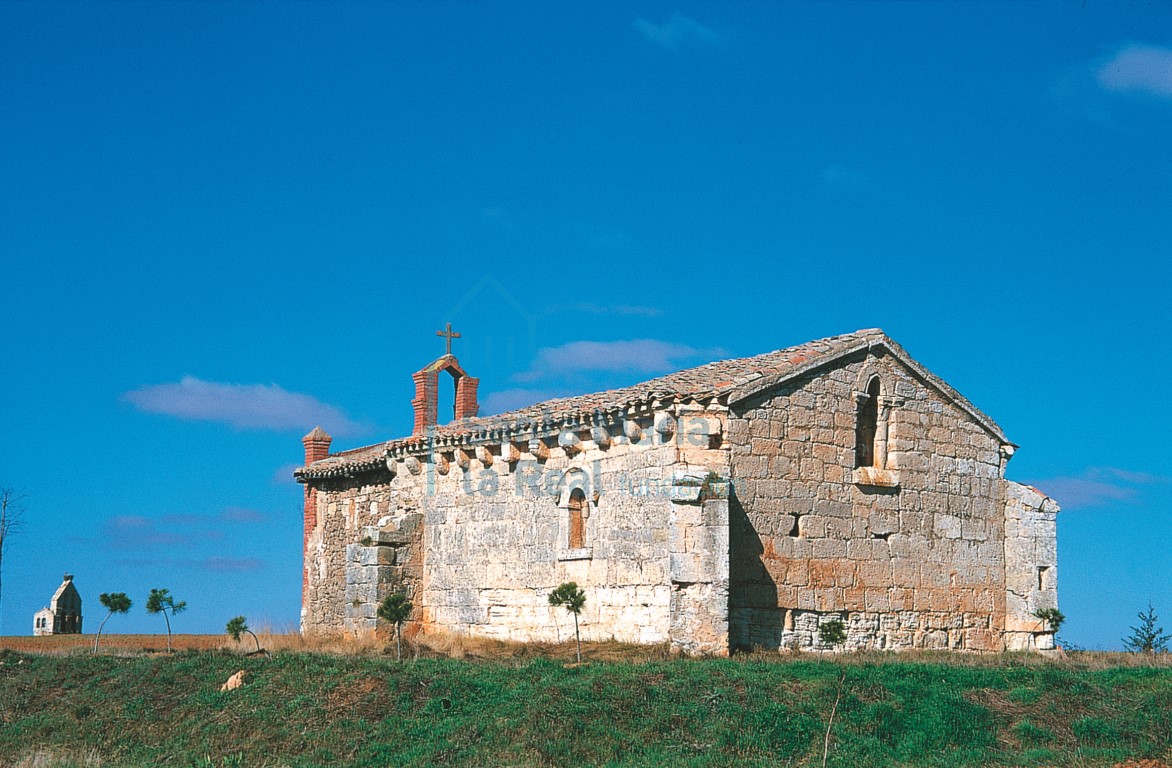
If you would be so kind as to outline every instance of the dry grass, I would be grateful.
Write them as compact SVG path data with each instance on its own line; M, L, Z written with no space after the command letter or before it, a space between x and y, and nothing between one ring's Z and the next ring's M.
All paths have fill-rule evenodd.
M0 649L34 653L57 654L70 654L93 651L94 635L57 635L45 637L22 637L12 636L0 637ZM105 654L146 653L161 653L166 651L167 643L166 635L103 635L100 644L100 651ZM226 635L172 635L172 643L175 650L213 650L234 645Z
M1044 656L1036 653L962 653L947 651L867 651L820 655L816 653L768 650L735 653L734 659L749 662L777 662L823 660L855 665L923 663L988 668L1058 666L1082 670L1101 670L1119 668L1172 667L1172 654L1143 654L1097 651L1073 651ZM573 659L575 652L574 642L548 643L524 643L449 633L435 632L403 640L404 658L446 658L475 660L522 661L536 658ZM354 636L343 633L302 635L295 631L264 628L257 631L261 646L269 652L305 652L344 655L382 655L395 652L393 638L382 636ZM583 660L598 662L655 662L679 656L667 644L641 645L613 641L583 642ZM47 654L77 654L91 651L94 635L60 635L45 637L0 636L0 649ZM166 652L166 635L103 635L100 646L101 653L111 655L134 655ZM172 645L178 651L222 651L246 653L256 649L251 637L245 636L238 644L226 635L173 634Z
M102 764L102 759L96 751L91 750L81 754L73 754L51 749L37 749L17 759L13 764L14 768L99 768Z

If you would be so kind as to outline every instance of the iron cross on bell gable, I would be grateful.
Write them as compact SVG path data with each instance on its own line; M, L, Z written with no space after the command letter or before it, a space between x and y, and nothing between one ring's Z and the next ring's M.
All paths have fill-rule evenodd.
M435 335L445 337L446 345L446 349L445 356L452 356L451 343L453 338L461 338L461 333L453 332L450 321L446 326L445 330L437 331Z

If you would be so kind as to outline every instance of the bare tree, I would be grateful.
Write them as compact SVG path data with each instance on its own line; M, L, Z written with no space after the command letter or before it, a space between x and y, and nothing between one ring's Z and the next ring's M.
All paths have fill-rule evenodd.
M23 502L25 495L12 488L1 488L0 493L0 605L2 605L2 579L4 555L11 542L12 536L20 530L22 522ZM0 621L2 621L2 611L0 611Z

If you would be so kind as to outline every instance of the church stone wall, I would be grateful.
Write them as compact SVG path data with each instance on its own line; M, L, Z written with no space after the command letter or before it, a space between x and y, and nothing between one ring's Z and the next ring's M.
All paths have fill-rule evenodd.
M305 571L302 622L302 632L360 632L374 626L374 615L379 599L398 587L413 595L421 578L422 552L417 545L398 553L409 543L394 536L406 517L414 540L418 542L419 530L411 527L411 515L419 511L420 502L413 490L392 483L388 473L379 473L359 478L315 483L310 489L316 511L314 527L306 532L304 564ZM382 586L365 590L361 586L373 583ZM379 532L385 528L389 532L383 537ZM402 566L413 565L404 573Z
M365 632L375 628L377 602L396 588L406 588L417 608L407 632L440 630L508 640L557 642L573 636L573 616L548 604L549 591L570 580L586 590L587 603L579 619L583 639L652 643L671 642L688 651L722 653L728 650L728 600L727 447L720 447L723 414L692 411L567 432L539 442L436 449L427 455L390 459L392 470L370 481L315 482L317 524L306 540L307 585L302 629ZM576 490L584 497L584 547L570 549L570 499Z
M996 428L943 385L888 345L869 344L754 393L627 403L621 410L566 417L563 432L519 439L517 425L436 433L431 425L415 438L328 457L329 436L317 429L306 437L307 463L320 469L306 476L303 631L378 632L377 605L390 592L404 590L416 606L405 632L446 631L515 641L562 641L573 634L573 616L548 604L548 595L558 584L574 580L588 595L579 625L584 639L666 644L693 653L727 653L730 647L819 648L818 629L825 621L840 619L847 627L846 648L1049 649L1054 639L1032 612L1056 605L1056 505L1042 494L1003 479L1012 448ZM531 429L555 429L544 419ZM578 514L585 536L578 542Z
M448 630L501 639L553 641L573 635L573 618L562 609L549 606L548 593L562 582L573 581L586 590L587 603L579 619L583 638L653 643L669 640L670 589L668 575L670 501L661 480L670 474L676 455L671 446L612 445L604 450L586 441L572 458L562 448L552 448L544 462L528 456L511 465L498 458L488 468L473 460L467 473L453 466L447 477L440 477L425 504L427 567L424 595L424 622ZM584 494L585 547L569 549L570 496L576 488Z
M1057 607L1057 567L1056 522L1058 507L1053 501L1032 488L1004 480L1006 501L1005 534L1006 588L1006 645L1009 650L1051 650L1054 646L1053 633L1033 615L1037 610Z
M817 648L817 627L827 619L842 619L848 631L847 648L939 648L1002 650L1006 607L1004 497L1000 443L964 411L879 348L782 385L736 406L728 427L732 454L730 631L732 646ZM861 394L876 374L883 383L879 409L886 424L886 456L879 467L856 469L856 430Z

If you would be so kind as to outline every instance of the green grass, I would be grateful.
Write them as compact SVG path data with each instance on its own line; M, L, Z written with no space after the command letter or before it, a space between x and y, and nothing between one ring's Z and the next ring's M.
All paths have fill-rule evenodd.
M1090 669L1058 664L973 665L885 659L878 663L725 659L593 663L572 667L551 659L472 661L433 658L397 663L388 658L281 652L268 661L213 651L131 657L34 655L0 651L0 765L33 764L33 754L56 755L55 765L289 766L576 765L635 766L820 766L828 716L840 691L827 766L1111 765L1125 759L1172 758L1172 668L1141 667ZM250 672L247 686L222 694L218 686L241 667Z

